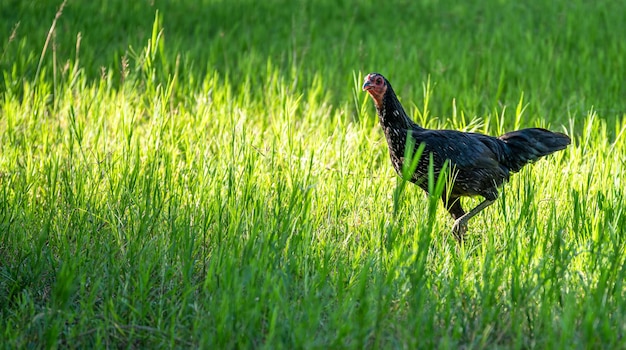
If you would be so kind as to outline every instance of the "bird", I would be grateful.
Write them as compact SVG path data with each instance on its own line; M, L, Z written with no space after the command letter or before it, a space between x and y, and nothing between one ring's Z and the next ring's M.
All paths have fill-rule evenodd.
M541 128L527 128L506 133L498 137L472 132L465 132L454 130L428 129L416 124L406 113L389 81L380 73L370 73L365 77L362 89L370 95L374 102L381 127L385 135L392 164L398 175L402 176L405 154L409 138L412 139L413 155L417 156L418 146L423 145L422 153L414 171L408 180L417 185L428 193L428 178L429 164L432 163L435 179L447 167L452 173L452 184L446 186L441 197L444 206L454 221L452 233L457 242L463 241L468 229L467 224L470 219L495 202L499 194L499 189L504 183L509 181L510 175L519 171L524 166L537 160L542 157L564 149L571 143L570 137L564 133L554 132ZM485 198L467 213L463 208L459 198L478 196Z

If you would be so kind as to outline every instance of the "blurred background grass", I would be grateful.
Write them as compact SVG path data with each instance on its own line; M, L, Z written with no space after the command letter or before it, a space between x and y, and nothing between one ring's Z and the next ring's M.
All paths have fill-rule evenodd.
M321 77L329 98L335 106L351 100L354 72L381 72L391 80L402 98L420 104L422 85L429 77L435 87L431 102L434 115L446 118L452 114L452 98L466 115L480 117L506 105L516 105L523 92L530 116L564 123L569 116L580 117L593 107L601 117L611 119L624 113L626 65L624 40L626 4L608 1L558 1L552 2L495 0L460 2L448 0L418 1L284 1L175 1L142 0L134 2L118 1L90 2L69 1L58 21L54 43L59 71L76 57L77 35L81 35L79 57L85 75L92 79L100 78L104 69L119 83L123 57L132 57L131 51L144 47L150 35L156 9L162 15L165 65L163 79L174 73L178 56L181 82L194 89L206 75L217 72L236 85L247 80L252 89L262 89L268 61L278 69L285 79L293 81L293 90L305 93L316 75ZM20 91L21 81L33 79L47 33L61 1L3 1L0 7L3 83L0 90ZM53 62L49 51L44 60L47 74L51 75Z

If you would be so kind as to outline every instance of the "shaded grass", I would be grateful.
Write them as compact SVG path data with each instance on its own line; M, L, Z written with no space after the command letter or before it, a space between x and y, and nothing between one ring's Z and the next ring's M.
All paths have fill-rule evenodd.
M613 40L620 23L611 20L621 5L568 3L518 5L498 2L503 15L481 3L475 6L424 2L413 7L315 3L212 3L197 7L180 2L189 20L175 20L172 4L156 4L157 16L147 2L96 7L69 2L58 22L56 38L36 80L31 76L38 62L43 35L19 36L28 27L44 33L49 29L22 16L16 37L4 51L20 54L2 56L4 79L0 124L0 306L2 338L9 347L330 347L334 348L505 347L524 348L621 347L624 325L623 165L625 120L618 99L621 87L607 74L609 67L617 75L621 66L597 65L583 56L592 52L619 60L623 47ZM430 127L453 127L497 134L514 126L550 125L574 136L572 146L518 173L505 188L501 200L470 223L470 242L459 248L449 234L451 223L436 200L397 179L388 163L388 154L370 103L359 87L363 74L373 70L386 71L411 114ZM93 34L114 41L111 31L124 38L123 25L83 34L77 55L62 45L77 45L72 23L92 13L121 14L118 22L139 21L147 34L137 33L134 52L124 56L128 43L95 49ZM216 40L199 44L197 37L174 34L192 28ZM22 2L15 13L57 11ZM490 43L483 55L461 54ZM413 25L398 26L399 18L412 18ZM569 115L551 115L570 106ZM602 37L609 45L591 45ZM353 20L337 22L347 12ZM596 89L603 76L606 89ZM414 49L421 40L425 52Z
M623 5L605 1L590 3L582 1L520 4L504 1L490 1L467 4L446 1L398 2L382 5L378 2L278 1L263 2L189 1L90 4L69 1L60 20L53 40L57 55L56 70L63 72L76 56L78 33L82 36L80 56L83 74L91 81L102 76L101 66L117 86L122 79L122 57L130 57L150 39L155 10L160 10L166 45L156 76L163 85L175 70L178 56L181 82L196 91L206 75L214 72L227 77L236 89L247 82L255 90L262 90L263 74L265 66L269 60L297 91L305 91L319 75L333 105L340 105L350 100L351 76L353 71L379 71L390 77L407 100L420 94L420 83L431 77L437 92L431 101L434 114L444 120L451 115L452 97L469 118L490 114L506 105L514 105L523 92L528 102L529 121L539 118L566 123L569 117L583 117L592 106L608 119L624 114L623 97L625 93L620 77L625 76L623 60ZM12 11L5 11L4 32L8 34L16 23L20 23L15 40L5 46L1 68L6 71L4 90L21 91L23 80L31 81L34 73L32 62L37 61L49 27L29 18L53 19L59 3L50 2L34 6L35 2L21 1L13 4ZM48 82L52 74L50 52L46 61Z

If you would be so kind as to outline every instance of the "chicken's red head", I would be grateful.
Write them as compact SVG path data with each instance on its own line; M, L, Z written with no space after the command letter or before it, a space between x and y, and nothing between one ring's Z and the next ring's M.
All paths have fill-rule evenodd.
M381 74L375 73L369 73L365 78L364 83L362 89L368 92L378 107L382 106L383 98L387 89L387 85L386 80Z

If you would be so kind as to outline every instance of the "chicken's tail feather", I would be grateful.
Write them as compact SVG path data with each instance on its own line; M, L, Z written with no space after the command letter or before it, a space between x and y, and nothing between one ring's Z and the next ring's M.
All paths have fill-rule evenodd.
M507 159L509 171L515 172L519 171L525 164L533 162L542 157L563 149L567 147L571 142L570 137L562 133L554 132L540 128L529 128L506 133L498 138L507 144L509 152Z

